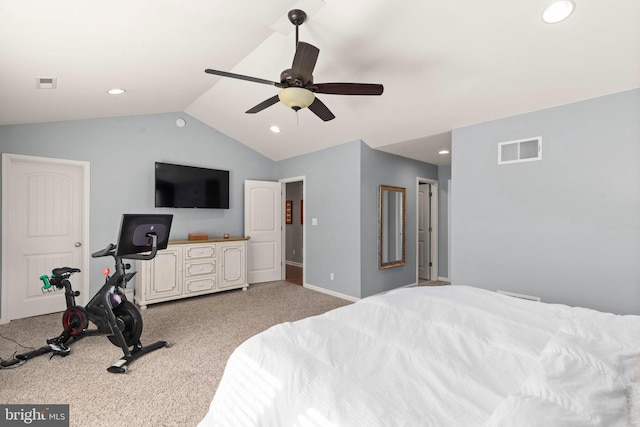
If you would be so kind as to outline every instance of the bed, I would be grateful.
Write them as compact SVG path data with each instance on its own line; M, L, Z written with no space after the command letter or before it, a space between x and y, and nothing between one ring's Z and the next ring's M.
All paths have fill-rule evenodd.
M472 287L459 286L404 288L368 298L321 315L275 326L249 339L236 349L230 358L209 409L199 426L284 426L343 427L351 426L518 427L540 426L549 427L628 427L631 418L624 388L638 381L638 353L640 349L640 316L619 316L592 310L523 300Z

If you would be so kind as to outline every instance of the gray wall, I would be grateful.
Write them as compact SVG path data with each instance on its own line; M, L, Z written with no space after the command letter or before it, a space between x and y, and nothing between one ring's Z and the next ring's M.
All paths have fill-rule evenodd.
M183 113L163 114L36 124L0 126L0 152L89 161L91 166L90 252L98 250L116 240L121 214L162 212L175 214L170 239L184 239L189 232L205 232L212 235L244 235L244 179L269 180L305 176L305 283L354 297L363 297L415 282L415 189L417 176L437 179L438 173L435 166L373 150L360 140L278 162L273 161ZM154 161L159 161L230 170L230 210L190 209L155 209L153 197ZM377 201L378 187L382 183L407 187L407 266L382 271L377 268ZM104 259L91 259L90 270L91 293L97 291L103 280L99 272L107 265ZM185 117L188 125L183 128L175 127L175 119ZM317 225L312 225L312 218L317 218ZM294 220L298 217L294 208Z
M305 175L305 230L305 283L354 297L364 297L416 282L416 177L437 179L437 167L432 165L374 150L361 141L355 141L335 147L277 162L277 173L281 179ZM407 265L385 270L378 270L378 237L377 233L378 211L378 189L380 184L395 185L407 188ZM314 226L311 222L314 217L318 219L318 225ZM335 280L329 279L333 271Z
M542 297L543 301L583 306L618 313L640 313L640 88L603 97L454 130L453 134L452 203L452 280L454 284L475 286L492 290L501 289ZM542 161L497 166L497 143L542 135Z
M286 261L298 264L304 264L303 253L303 224L301 223L300 208L300 203L303 199L303 181L286 183L286 200L292 200L292 224L285 224L286 233L286 248L285 255Z
M0 152L89 161L91 174L90 197L90 251L94 252L116 240L122 213L173 213L174 218L170 239L184 239L189 232L204 232L218 237L226 232L232 235L244 235L244 179L274 180L274 164L271 160L191 117L182 113L62 122L0 126ZM161 161L230 170L230 210L207 209L154 209L154 161ZM100 272L110 261L103 259L91 259L91 291L95 293L103 281ZM187 119L187 127L176 128L175 121L179 116Z
M417 259L416 250L417 228L416 218L417 200L417 177L437 180L438 176L437 166L413 160L372 149L363 143L361 154L361 225L361 248L362 264L361 269L362 285L361 296L364 297L417 282ZM378 269L378 206L379 188L380 184L402 187L406 188L406 265L382 270Z
M439 206L438 213L438 276L441 278L449 278L449 219L449 199L450 195L449 182L451 178L451 165L446 165L442 166L438 166L438 175L439 195L438 202Z
M276 162L276 173L280 179L305 176L305 258L304 275L305 283L349 296L360 297L360 269L360 189L360 141L355 141L319 151ZM312 225L313 218L317 218L317 225ZM334 273L334 280L330 280L330 273Z

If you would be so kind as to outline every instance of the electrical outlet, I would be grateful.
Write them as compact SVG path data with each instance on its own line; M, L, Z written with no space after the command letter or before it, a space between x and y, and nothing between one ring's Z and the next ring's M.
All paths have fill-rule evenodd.
M292 249L292 254L295 255L296 253L295 248L293 251Z
M330 273L330 280L332 280L333 282L334 278L334 273Z

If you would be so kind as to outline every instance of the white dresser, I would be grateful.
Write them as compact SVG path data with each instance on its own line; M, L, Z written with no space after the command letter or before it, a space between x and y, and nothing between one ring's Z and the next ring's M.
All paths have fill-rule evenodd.
M149 304L162 302L199 295L240 288L244 290L248 289L247 276L247 262L246 258L248 237L232 237L227 239L213 239L194 241L183 240L169 242L167 249L159 251L154 259L150 261L136 261L136 272L135 301L143 310Z

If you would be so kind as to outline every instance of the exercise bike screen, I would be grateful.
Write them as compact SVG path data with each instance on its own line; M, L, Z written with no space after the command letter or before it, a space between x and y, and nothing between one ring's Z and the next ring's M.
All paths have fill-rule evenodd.
M157 249L160 250L167 248L170 231L173 215L167 214L123 214L116 252L116 256L124 256L147 252L151 250L152 240L147 234L154 233L157 237Z

